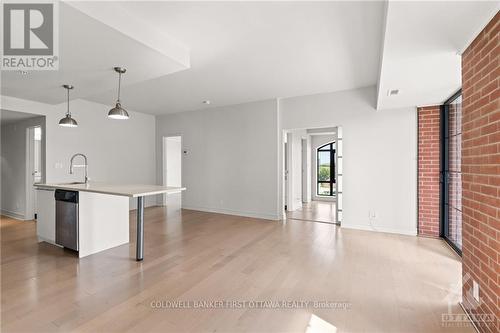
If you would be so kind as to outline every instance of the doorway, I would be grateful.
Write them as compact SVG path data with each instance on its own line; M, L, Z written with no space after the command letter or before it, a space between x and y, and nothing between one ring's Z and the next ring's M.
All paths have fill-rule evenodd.
M163 137L163 172L162 176L163 182L163 186L180 187L182 186L182 136L169 136L167 137ZM163 205L166 206L180 203L180 191L179 193L165 194L163 196Z
M27 219L37 219L37 191L33 185L42 181L42 126L35 126L26 128L26 162L26 216Z
M342 138L342 132L340 127L286 130L283 137L284 144L283 161L284 168L283 177L283 201L285 205L285 218L290 219L339 224L342 219Z
M45 147L46 117L40 115L0 109L1 138L0 143L1 163L1 195L0 210L1 214L19 220L32 220L36 218L37 210L37 193L32 184L45 181Z

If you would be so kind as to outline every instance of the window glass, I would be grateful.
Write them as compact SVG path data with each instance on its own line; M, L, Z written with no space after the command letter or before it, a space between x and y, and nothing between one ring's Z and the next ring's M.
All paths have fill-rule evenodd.
M319 151L318 154L318 181L330 181L331 164L330 157L330 152L328 151Z

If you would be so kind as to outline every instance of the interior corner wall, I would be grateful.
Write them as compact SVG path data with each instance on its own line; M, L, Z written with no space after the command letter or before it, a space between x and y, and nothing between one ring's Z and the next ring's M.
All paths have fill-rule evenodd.
M464 307L474 320L480 332L500 332L500 274L500 153L500 82L499 75L500 53L499 49L500 13L496 15L480 33L462 55L462 210L462 265L463 283L462 298ZM473 298L472 288L474 280L479 286L479 303Z
M45 116L36 117L35 117L8 123L1 126L1 146L0 150L1 160L1 214L20 219L29 219L26 215L26 189L27 155L26 151L27 141L27 129L30 127L40 126L42 129L42 151L44 146Z
M439 237L440 227L440 114L441 110L439 105L435 106L421 107L417 109L418 115L418 216L418 231L419 235L434 237Z
M280 99L281 130L305 128L343 127L343 227L416 235L417 226L417 117L416 108L407 108L379 111L375 110L376 86L360 89L331 93ZM376 216L373 220L369 218L369 212L374 212Z
M278 100L256 102L157 116L156 121L157 165L157 178L161 181L162 160L161 143L164 136L182 135L183 156L182 167L182 185L188 189L182 193L182 208L277 220L280 216L277 194L279 169L278 164Z
M155 116L129 110L130 118L125 121L109 119L107 115L110 106L79 99L71 100L70 105L72 114L78 122L78 128L66 128L58 125L59 120L64 116L66 109L66 103L53 105L15 98L1 95L2 109L42 115L46 116L46 157L45 170L46 182L53 183L79 180L83 178L83 170L76 170L74 175L69 174L69 164L71 156L76 153L82 153L87 155L89 165L88 170L90 181L127 184L156 184ZM155 197L150 196L145 199L145 206L157 205L157 201ZM136 208L136 200L130 199L130 209Z

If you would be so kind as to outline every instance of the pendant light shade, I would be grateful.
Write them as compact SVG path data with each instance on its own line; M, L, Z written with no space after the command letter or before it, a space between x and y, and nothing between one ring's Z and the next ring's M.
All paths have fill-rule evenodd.
M72 115L67 115L59 121L59 125L65 127L77 127L78 125L76 121L70 116Z
M117 102L114 108L111 109L108 114L108 117L114 119L121 119L121 120L125 119L129 119L129 115L127 111L120 106L122 105L118 102Z
M71 85L63 85L63 86L67 91L67 111L65 117L63 118L59 121L59 125L65 127L76 127L79 125L78 124L76 120L72 118L70 111L69 104L69 91L73 89L75 87Z
M121 75L125 73L127 69L120 67L114 67L114 70L119 74L118 95L115 107L111 109L108 113L108 117L112 119L116 119L121 120L129 119L129 115L127 111L126 110L122 108L120 101L121 78Z

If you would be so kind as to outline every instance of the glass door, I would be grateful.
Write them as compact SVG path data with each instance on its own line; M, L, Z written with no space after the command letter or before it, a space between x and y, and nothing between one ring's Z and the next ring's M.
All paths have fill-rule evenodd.
M441 140L442 144L441 175L441 235L460 255L462 247L462 174L461 170L462 128L462 96L460 90L442 106L442 115Z
M317 148L317 196L335 196L336 193L335 188L335 142L331 142Z

